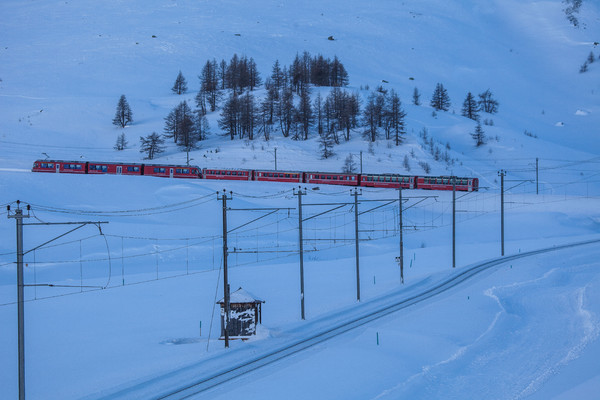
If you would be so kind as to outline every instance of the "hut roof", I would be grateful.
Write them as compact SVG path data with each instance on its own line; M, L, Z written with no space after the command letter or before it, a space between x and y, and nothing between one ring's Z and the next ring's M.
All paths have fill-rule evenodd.
M262 300L253 295L240 287L239 289L234 292L230 294L230 303L262 303L266 302ZM225 303L224 302L224 297L216 303L221 304Z

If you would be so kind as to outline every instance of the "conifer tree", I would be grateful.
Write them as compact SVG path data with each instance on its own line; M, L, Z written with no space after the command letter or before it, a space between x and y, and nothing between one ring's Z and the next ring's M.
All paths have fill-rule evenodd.
M184 94L187 90L187 84L186 80L181 71L179 71L174 84L171 90L175 93L179 95Z
M448 111L450 106L450 99L447 93L447 91L441 83L437 83L436 87L433 94L430 104L434 109L438 111L442 110L444 111Z
M128 142L126 139L125 134L126 133L121 133L118 137L114 147L113 148L118 151L121 151L127 148Z
M413 104L417 106L419 106L421 105L420 98L421 95L418 89L418 88L415 87L413 93Z
M461 115L474 120L478 120L479 116L478 117L479 106L471 92L468 92L467 96L464 101L463 104Z
M595 56L593 52L591 50L590 53L588 56L587 60L589 64L593 63L595 60Z
M133 121L131 108L130 107L125 96L126 95L122 95L119 100L116 110L115 116L112 121L114 125L123 128L127 125L132 123Z
M355 160L354 162L354 157L352 154L348 154L348 155L345 160L344 165L341 172L350 174L351 173L355 173L356 171L357 166Z
M331 131L326 131L319 139L319 146L321 150L321 156L324 160L334 155L333 147L335 142Z
M476 146L479 147L484 144L485 144L485 134L482 128L480 123L477 123L477 125L474 133L471 133L471 135L475 141L476 142Z
M152 160L158 154L164 152L164 146L163 148L164 141L155 131L153 133L145 137L140 137L140 153L146 153L145 159Z

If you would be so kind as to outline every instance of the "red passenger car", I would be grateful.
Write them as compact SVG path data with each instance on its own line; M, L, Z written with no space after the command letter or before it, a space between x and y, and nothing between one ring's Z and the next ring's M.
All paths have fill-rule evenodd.
M87 171L88 174L106 174L129 175L142 175L142 164L122 163L93 162L88 162L88 166Z
M34 172L43 172L66 173L85 174L87 170L86 169L86 162L67 161L51 160L38 160L34 162L32 170Z
M345 185L352 186L359 186L359 175L357 174L338 173L316 172L306 172L306 183L321 184Z
M214 169L204 168L202 171L202 177L205 179L231 180L252 180L253 175L251 170L220 169Z
M166 165L142 164L142 175L162 177L179 178L199 178L200 169L196 166Z
M478 178L442 177L417 177L417 186L419 189L440 190L452 190L453 186L453 179L456 179L455 184L455 189L458 191L478 191Z
M265 181L288 182L292 182L303 183L303 179L304 173L296 171L285 171L263 170L254 170L254 180L259 181Z
M415 189L415 183L417 178L414 176L408 176L392 174L362 174L360 181L360 186L367 187L394 188L401 187L405 189Z

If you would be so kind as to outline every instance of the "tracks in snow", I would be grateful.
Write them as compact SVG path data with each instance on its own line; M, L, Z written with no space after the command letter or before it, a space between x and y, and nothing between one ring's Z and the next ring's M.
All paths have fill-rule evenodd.
M408 297L400 294L374 300L355 314L316 328L303 338L297 339L264 351L260 355L255 354L244 361L235 363L228 367L199 377L195 374L188 374L188 384L179 383L175 388L167 389L169 378L173 378L176 373L166 375L124 390L104 398L112 400L130 398L151 398L157 400L172 400L187 399L267 365L271 364L358 327L418 303L445 292L457 286L482 272L511 261L532 256L600 242L600 239L569 244L511 255L491 260L473 265L419 293ZM159 385L150 396L148 392L154 385Z

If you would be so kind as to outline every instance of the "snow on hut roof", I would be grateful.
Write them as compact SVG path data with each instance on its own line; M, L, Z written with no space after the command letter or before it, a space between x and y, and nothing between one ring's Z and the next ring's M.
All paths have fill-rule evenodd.
M234 292L230 294L230 303L264 303L265 301L258 298L240 287L239 289ZM216 303L221 304L225 303L224 302L224 297Z

